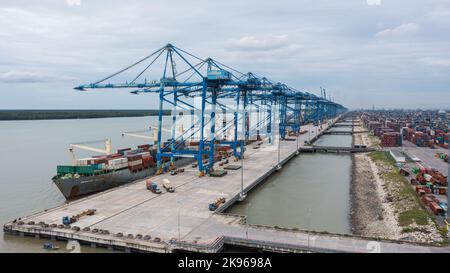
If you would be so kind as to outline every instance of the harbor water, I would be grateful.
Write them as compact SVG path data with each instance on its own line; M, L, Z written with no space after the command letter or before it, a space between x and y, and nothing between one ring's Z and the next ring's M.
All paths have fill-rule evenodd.
M346 154L305 153L294 158L284 166L282 170L269 177L265 182L250 192L244 201L236 204L226 211L229 213L247 215L247 223L272 226L346 234L352 233L349 219L350 205L350 189L352 160L350 155ZM320 146L350 146L352 142L352 135L325 135L313 144Z
M70 143L73 143L110 138L114 149L130 147L135 147L146 140L127 137L122 137L121 132L143 130L149 126L157 124L157 117L145 117L88 119L48 120L24 121L0 121L0 143L2 143L2 155L0 159L2 178L0 182L0 222L3 224L13 219L63 204L66 200L50 179L56 174L56 166L72 163L68 148ZM32 238L9 235L1 233L0 238L0 252L47 252L41 248L46 241ZM76 150L75 154L77 158L91 156L92 152ZM65 243L58 242L62 252L67 252ZM84 246L83 251L90 252L98 250ZM103 148L101 143L95 147ZM106 251L104 248L97 251Z

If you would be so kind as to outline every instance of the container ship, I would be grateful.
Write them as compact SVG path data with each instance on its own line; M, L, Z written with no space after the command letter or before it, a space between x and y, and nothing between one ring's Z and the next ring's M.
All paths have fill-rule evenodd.
M116 153L89 157L90 158L74 159L74 165L61 165L57 166L57 174L52 179L66 199L72 199L78 197L84 196L129 183L156 174L156 147L147 144L145 145L139 145L134 151L130 148L120 149ZM192 158L175 158L174 166L180 166L192 162ZM166 163L170 160L164 157L162 162Z

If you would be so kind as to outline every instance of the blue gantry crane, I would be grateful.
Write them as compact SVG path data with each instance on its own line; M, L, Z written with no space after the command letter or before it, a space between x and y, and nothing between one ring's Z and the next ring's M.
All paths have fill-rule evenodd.
M163 171L163 158L170 158L169 167L173 167L174 157L193 157L197 162L200 177L212 170L217 148L223 146L230 146L236 159L243 158L245 145L249 140L251 135L256 135L258 140L263 129L270 144L274 140L274 124L278 125L280 138L284 139L288 131L299 134L301 125L312 122L317 123L336 116L346 110L343 106L327 99L325 90L321 88L320 98L312 93L299 91L285 84L273 81L250 72L243 73L212 58L200 58L171 44L167 44L144 58L106 77L92 83L76 86L76 90L84 91L94 89L127 88L132 94L151 93L159 94L158 123L155 129L157 134L154 145L157 145L157 164L158 174ZM165 105L171 106L172 114L170 121L171 137L166 142L162 138L162 131L165 127L163 116ZM191 117L191 125L180 132L175 132L180 118L179 112L189 113ZM251 114L256 115L256 124L250 128ZM222 123L216 128L218 118L221 114ZM241 130L242 134L240 139L238 126L242 126ZM147 80L150 76L154 80Z

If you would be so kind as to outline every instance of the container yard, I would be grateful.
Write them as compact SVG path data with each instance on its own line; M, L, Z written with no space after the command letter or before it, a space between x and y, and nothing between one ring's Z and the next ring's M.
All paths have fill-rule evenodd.
M448 189L448 177L449 173L448 156L448 146L450 113L443 111L413 111L399 110L397 111L370 111L361 113L361 119L372 135L378 138L381 148L389 153L391 159L396 162L400 175L405 177L414 191L423 208L435 216L438 225L448 229L446 220L449 200Z
M399 110L397 111L375 111L363 113L362 120L368 129L380 138L384 147L395 147L402 146L403 141L410 142L418 147L441 148L449 150L449 132L448 125L450 121L450 113L443 111L413 111Z

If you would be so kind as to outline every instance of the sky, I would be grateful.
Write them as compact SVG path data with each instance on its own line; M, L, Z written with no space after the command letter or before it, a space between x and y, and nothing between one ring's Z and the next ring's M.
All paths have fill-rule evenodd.
M321 85L334 100L349 108L435 108L450 108L450 0L284 0L271 1L249 0L212 1L208 0L173 1L137 0L1 0L0 7L0 109L144 109L157 107L157 98L154 94L132 95L124 90L115 90L84 92L74 91L73 87L98 80L129 65L168 43L205 58L212 57L240 71L250 71L287 84L297 89L319 94Z

